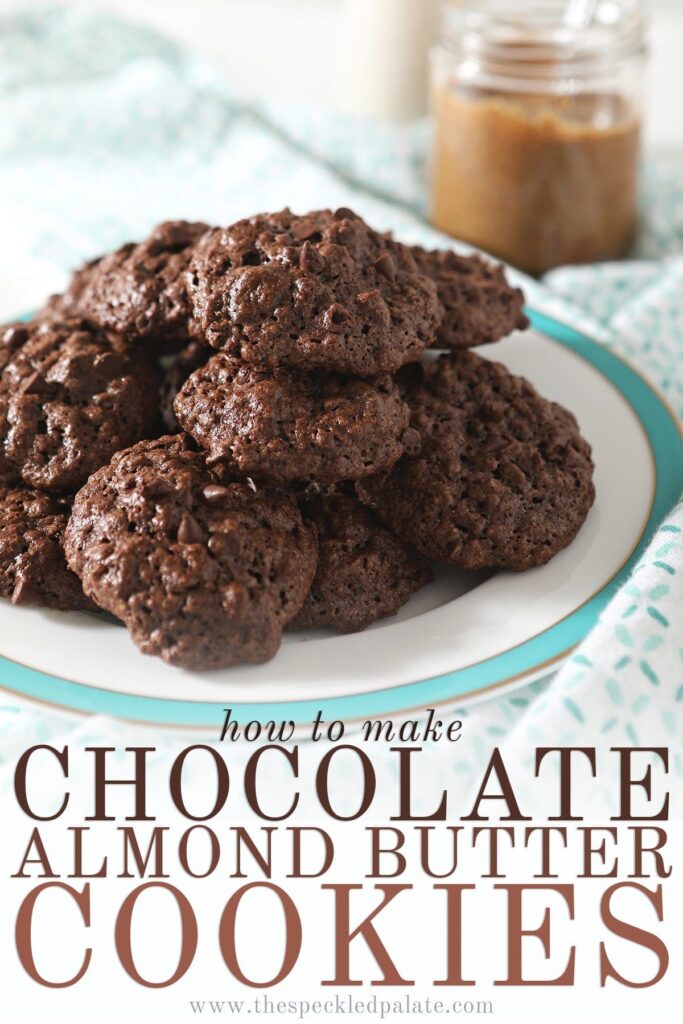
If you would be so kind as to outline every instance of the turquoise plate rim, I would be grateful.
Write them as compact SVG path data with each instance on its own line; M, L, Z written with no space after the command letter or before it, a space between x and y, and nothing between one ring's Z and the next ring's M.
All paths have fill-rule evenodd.
M426 707L475 700L504 686L519 683L562 660L588 633L617 588L625 582L655 530L683 493L683 433L676 416L651 384L628 363L605 346L547 314L532 309L527 311L534 327L588 361L616 387L632 406L651 444L656 472L655 492L650 515L636 548L614 578L584 605L547 630L512 649L475 665L439 676L358 695L289 702L231 704L234 719L242 721L292 720L298 724L307 724L320 711L325 719L345 721L391 715ZM125 694L58 678L0 657L0 688L62 710L107 715L143 723L190 728L219 727L223 719L224 703L182 701Z

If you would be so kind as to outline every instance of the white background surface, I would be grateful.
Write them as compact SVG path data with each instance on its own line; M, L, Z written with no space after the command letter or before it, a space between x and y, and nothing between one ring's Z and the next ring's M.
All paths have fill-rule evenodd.
M274 95L339 106L342 100L344 62L352 58L347 49L340 55L345 10L354 0L88 0L90 5L105 8L156 27L192 46L222 68L227 79L247 95ZM652 17L648 131L650 145L662 150L683 149L683 122L680 111L680 98L683 93L683 0L651 0ZM37 6L41 0L0 0L0 11ZM367 0L368 7L377 0Z

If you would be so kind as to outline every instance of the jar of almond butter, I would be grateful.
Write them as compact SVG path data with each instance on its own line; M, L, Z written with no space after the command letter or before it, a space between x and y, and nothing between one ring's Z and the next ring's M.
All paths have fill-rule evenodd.
M432 98L435 124L431 187L431 218L436 227L537 276L558 265L614 259L626 255L634 239L637 222L637 192L645 62L645 19L637 0L537 0L526 5L512 0L458 0L445 6L442 39L432 54Z

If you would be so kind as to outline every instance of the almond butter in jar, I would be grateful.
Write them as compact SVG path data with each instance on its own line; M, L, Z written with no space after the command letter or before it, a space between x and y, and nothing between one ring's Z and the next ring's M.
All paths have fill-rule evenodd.
M637 193L645 53L643 16L636 0L596 0L588 26L573 27L568 16L569 0L538 0L527 5L511 0L460 0L445 6L443 38L432 54L432 98L435 122L431 193L431 219L435 226L536 276L562 264L593 262L625 256L633 242L637 223Z

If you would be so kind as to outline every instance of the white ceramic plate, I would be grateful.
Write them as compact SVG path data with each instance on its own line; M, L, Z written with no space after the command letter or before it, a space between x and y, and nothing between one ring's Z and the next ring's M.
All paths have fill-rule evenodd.
M527 682L555 666L585 635L655 525L680 493L683 450L675 419L652 389L627 365L579 333L534 313L535 328L482 351L530 379L542 394L571 408L594 450L597 501L576 541L546 566L523 574L475 574L438 568L435 582L415 597L396 617L376 624L364 633L349 636L321 633L288 635L278 656L269 664L205 674L188 673L139 654L123 628L96 616L27 610L0 601L0 684L34 698L70 708L179 725L215 725L227 705L244 719L282 717L306 722L320 708L329 717L345 719L395 713L432 704L474 701L493 689Z

